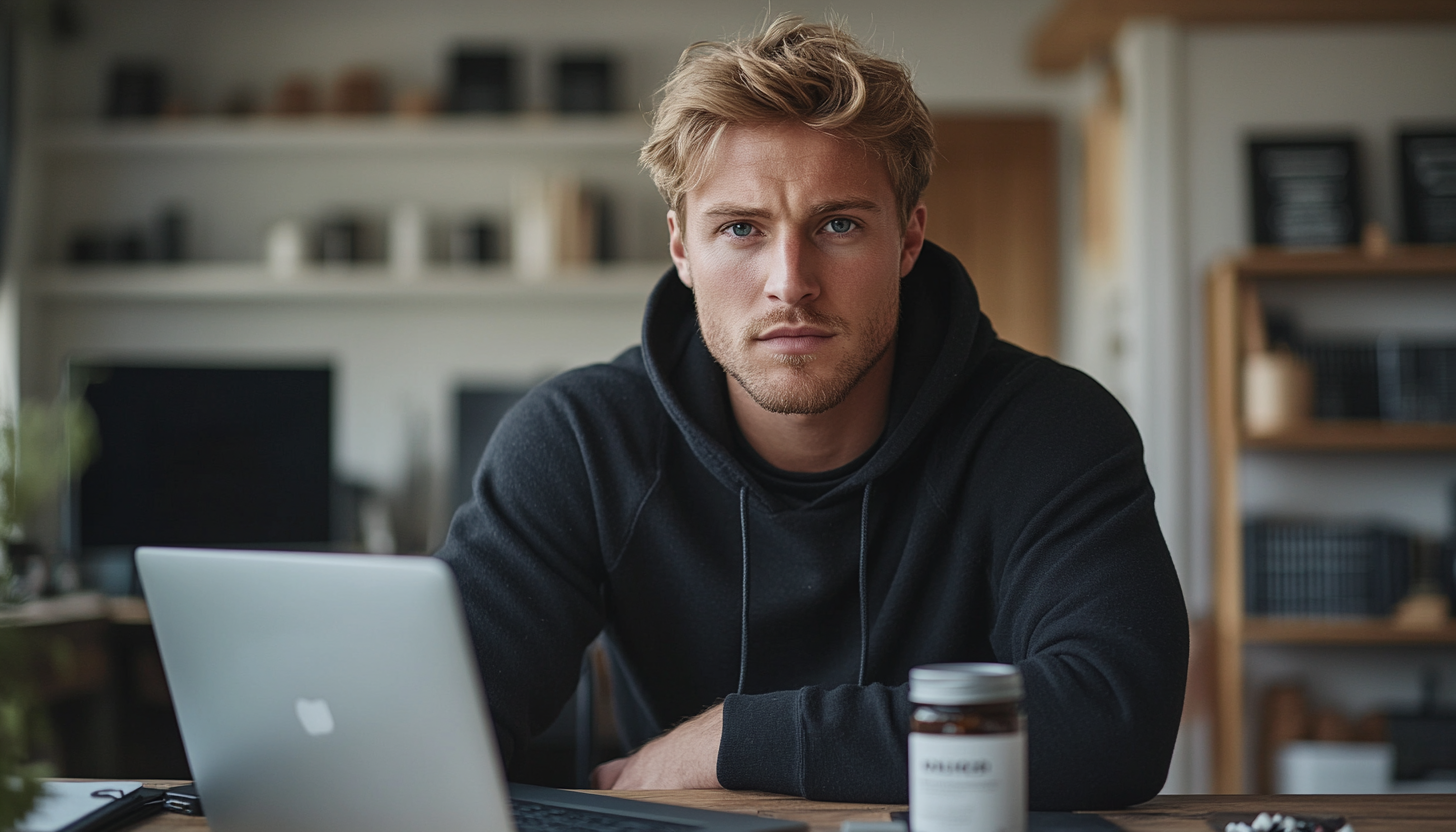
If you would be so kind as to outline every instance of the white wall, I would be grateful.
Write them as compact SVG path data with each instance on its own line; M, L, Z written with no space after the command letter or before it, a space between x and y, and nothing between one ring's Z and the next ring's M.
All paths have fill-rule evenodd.
M1192 432L1189 450L1191 597L1195 616L1209 611L1211 598L1212 495L1206 419L1202 284L1213 261L1250 245L1245 139L1252 133L1336 130L1354 132L1362 146L1367 215L1395 231L1398 224L1393 134L1398 126L1415 123L1456 123L1456 25L1312 26L1271 28L1190 28L1184 31L1181 68L1185 93L1179 105L1186 162L1182 273L1169 278L1188 282L1189 328L1184 345ZM1334 513L1389 517L1430 533L1449 531L1449 488L1456 479L1456 454L1302 456L1287 454L1247 455L1240 483L1245 508L1327 515ZM1447 648L1346 649L1250 648L1245 681L1253 731L1259 693L1273 679L1306 679L1317 703L1345 708L1353 714L1377 706L1411 707L1416 700L1418 668L1427 665L1442 669L1449 689L1456 681L1456 659ZM1289 299L1311 331L1368 332L1376 316L1381 330L1451 333L1456 323L1456 296L1448 284L1442 290L1426 285L1396 285L1374 292L1368 287L1335 287ZM1195 790L1209 784L1201 772L1192 779ZM1401 297L1393 308L1388 301L1393 291Z
M401 88L438 85L443 79L446 50L457 41L501 44L520 48L528 57L530 100L538 107L548 102L543 66L557 49L603 47L625 58L626 104L646 103L687 45L698 40L717 40L751 29L771 7L773 15L796 11L816 20L831 12L843 16L861 39L915 67L920 95L932 106L1059 107L1070 84L1034 78L1026 69L1026 45L1031 29L1054 4L1053 0L911 0L890 4L861 0L804 4L734 4L701 0L631 0L622 3L587 0L423 0L89 0L80 4L92 35L61 48L50 114L88 117L99 112L104 69L114 56L160 56L177 69L179 90L198 103L214 106L239 84L267 92L286 74L300 70L326 80L343 68L361 63L378 67Z
M363 63L379 68L396 90L441 84L449 47L457 42L500 43L520 50L529 73L529 106L547 106L545 67L557 50L600 47L621 57L627 108L644 108L685 45L700 39L719 39L754 27L764 8L693 0L540 0L528 4L503 0L82 0L83 36L73 42L42 43L44 84L33 98L37 125L92 121L101 111L105 71L114 58L158 58L171 69L176 89L197 108L207 112L240 85L265 100L284 75L302 71L327 84L342 68ZM399 491L422 452L436 486L430 526L437 541L448 511L439 499L450 462L452 388L460 379L515 382L584 362L605 360L637 340L641 303L620 299L595 306L534 303L493 308L483 303L448 309L427 304L388 312L383 304L340 307L188 302L163 305L35 302L23 328L22 385L30 396L54 391L65 355L78 352L149 357L327 355L341 371L338 460L344 473ZM198 249L206 257L232 260L258 257L262 229L281 212L307 216L349 200L380 212L400 198L422 199L441 213L503 204L501 172L450 177L438 159L412 159L370 175L372 191L350 182L346 160L290 161L286 172L258 168L259 162L194 157L138 165L122 176L84 160L60 159L43 173L51 183L27 203L38 267L60 256L68 224L87 219L112 223L144 219L173 192L202 194L193 214ZM1025 43L1054 0L980 0L974 3L919 0L890 4L853 0L831 6L870 45L906 60L915 70L919 92L932 107L1072 112L1076 83L1036 79L1025 67ZM631 173L631 153L617 161L581 163L610 169L611 180L638 177L629 189L645 217L628 253L666 267L657 226L663 209L642 175ZM1064 130L1064 181L1075 182L1075 143ZM106 199L77 197L98 177L107 177ZM1064 189L1066 239L1075 223L1073 191ZM804 9L810 18L823 18L828 4Z

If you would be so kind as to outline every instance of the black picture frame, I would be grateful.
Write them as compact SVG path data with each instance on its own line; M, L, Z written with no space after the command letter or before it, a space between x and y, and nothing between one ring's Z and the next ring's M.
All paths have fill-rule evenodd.
M449 57L449 89L447 99L447 111L455 113L510 113L520 110L519 77L516 54L504 48L462 45L457 47Z
M1252 235L1255 245L1291 248L1322 248L1358 245L1363 221L1361 175L1357 140L1351 136L1308 136L1304 137L1251 138L1247 144L1251 194Z
M616 62L612 57L603 55L563 55L556 60L554 68L555 104L557 111L564 113L610 113L616 109Z
M1456 244L1456 124L1441 128L1406 129L1399 132L1397 138L1403 241L1413 244Z

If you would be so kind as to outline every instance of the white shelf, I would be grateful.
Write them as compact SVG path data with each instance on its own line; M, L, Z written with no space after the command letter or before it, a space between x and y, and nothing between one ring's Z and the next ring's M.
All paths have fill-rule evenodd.
M382 266L313 268L284 281L272 276L262 264L198 263L173 266L147 265L56 270L38 275L34 285L38 296L54 304L99 301L290 301L294 300L425 301L643 301L669 264L651 262L616 264L565 271L539 283L518 279L507 267L481 268L448 267L431 269L412 281L401 280Z
M531 115L406 117L259 117L236 119L209 117L168 119L146 122L110 122L61 125L49 130L44 139L44 151L53 156L126 153L345 151L474 151L478 152L600 150L635 152L649 135L644 115L630 114L565 116L540 114Z

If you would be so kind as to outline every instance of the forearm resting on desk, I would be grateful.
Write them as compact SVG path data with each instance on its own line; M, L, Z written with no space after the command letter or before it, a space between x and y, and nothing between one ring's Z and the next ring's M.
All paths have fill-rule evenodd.
M722 789L717 777L717 763L722 731L722 705L718 704L645 745L632 755L602 764L592 773L592 787L600 789Z

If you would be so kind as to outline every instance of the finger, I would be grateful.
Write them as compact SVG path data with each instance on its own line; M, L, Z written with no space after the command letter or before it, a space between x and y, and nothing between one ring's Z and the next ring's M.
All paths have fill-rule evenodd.
M618 758L604 763L596 767L590 775L590 784L593 789L610 790L614 788L626 763L626 758Z
M649 776L648 772L644 771L644 766L634 757L632 761L623 760L624 766L617 772L612 788L616 790L636 790L654 788L645 778Z

